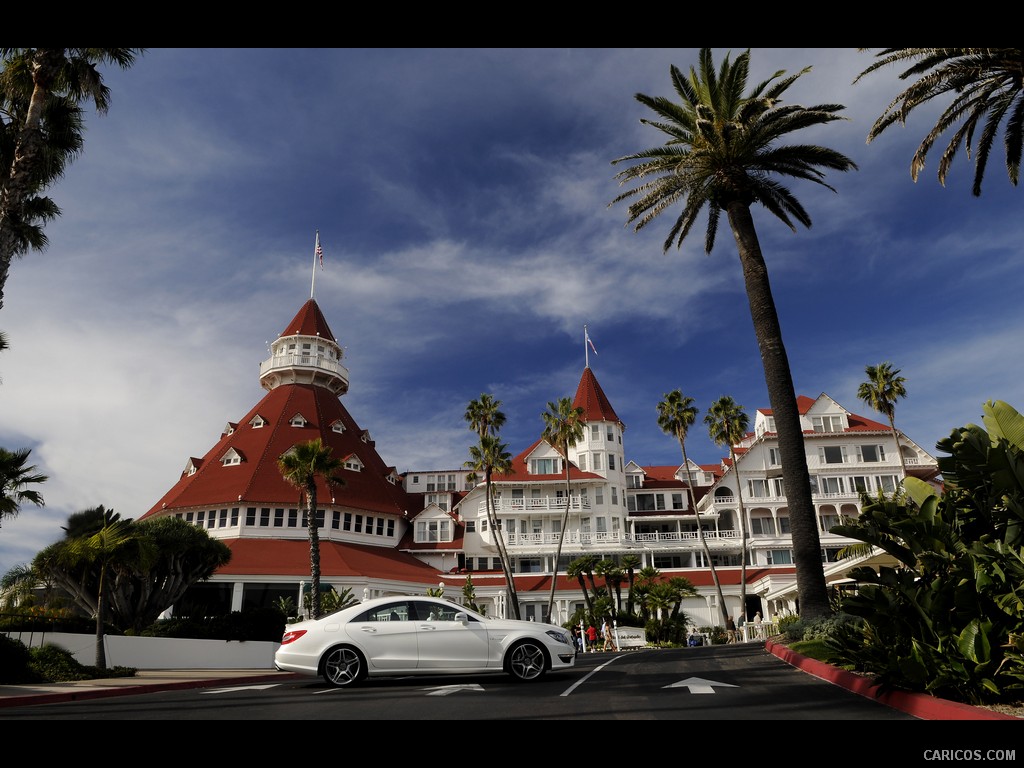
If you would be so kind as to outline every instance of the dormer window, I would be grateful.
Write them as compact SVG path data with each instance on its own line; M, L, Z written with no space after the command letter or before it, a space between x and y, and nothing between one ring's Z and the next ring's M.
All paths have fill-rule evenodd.
M354 454L351 454L343 460L343 464L344 468L349 470L358 472L361 471L364 465L360 460L358 456Z
M359 438L363 441L361 442L367 443L371 442L370 435L368 430L364 430Z
M251 419L249 423L251 427L256 428L261 428L267 424L267 421L261 416L258 414Z
M345 431L345 427L342 421L339 419L332 423L331 426L332 431L338 433L342 433Z
M194 475L197 471L200 465L200 460L193 457L190 457L182 474L189 476Z
M224 467L229 466L238 465L243 462L244 458L238 451L232 448L227 451L221 458L221 462Z
M560 458L535 458L530 460L530 474L538 475L551 474L556 474L561 471Z
M839 415L829 415L825 416L812 416L813 432L842 432L844 429L843 417Z
M295 427L301 428L307 426L308 422L301 414L295 414L289 421L290 426Z
M228 422L224 428L222 432L222 437L230 435L235 431L236 425L230 422Z

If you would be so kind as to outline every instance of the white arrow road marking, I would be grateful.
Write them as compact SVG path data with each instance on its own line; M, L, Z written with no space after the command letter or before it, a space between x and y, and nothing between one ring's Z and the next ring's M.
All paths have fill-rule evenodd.
M237 687L213 689L209 689L201 691L202 694L216 694L228 692L251 690L264 690L278 686L280 684L272 683L273 684L261 685L243 686Z
M739 687L735 685L702 679L702 678L691 677L687 679L664 687L669 688L683 687L688 688L690 693L697 694L715 694L713 686L724 687Z
M442 686L425 690L431 691L426 695L435 696L444 696L461 691L465 690L481 692L485 690L478 684L467 684L463 685L456 685Z

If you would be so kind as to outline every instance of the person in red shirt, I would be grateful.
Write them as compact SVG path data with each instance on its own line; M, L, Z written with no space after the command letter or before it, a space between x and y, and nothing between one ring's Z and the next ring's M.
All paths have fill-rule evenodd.
M596 628L590 623L586 631L587 640L590 646L591 650L596 650L596 645L598 637L598 633Z

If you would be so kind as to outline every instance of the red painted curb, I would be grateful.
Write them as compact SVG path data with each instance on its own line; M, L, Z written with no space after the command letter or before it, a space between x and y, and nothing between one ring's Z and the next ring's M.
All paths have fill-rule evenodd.
M769 640L765 644L766 650L789 664L818 678L842 687L855 693L924 720L1018 720L1022 719L990 710L947 700L922 693L891 690L885 691L871 679L798 654L787 647Z

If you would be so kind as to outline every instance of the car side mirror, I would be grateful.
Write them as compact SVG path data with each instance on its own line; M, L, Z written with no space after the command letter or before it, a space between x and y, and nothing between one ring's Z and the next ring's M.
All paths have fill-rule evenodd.
M469 619L468 614L464 612L457 612L454 617L454 621L459 622L463 624L469 624Z

